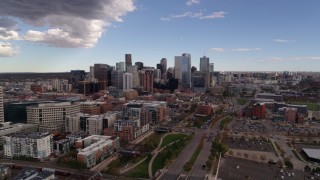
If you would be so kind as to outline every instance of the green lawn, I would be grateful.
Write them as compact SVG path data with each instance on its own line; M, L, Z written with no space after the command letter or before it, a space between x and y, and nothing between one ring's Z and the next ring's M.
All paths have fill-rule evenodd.
M164 137L163 142L162 141L161 147L163 147L177 140L182 139L188 136L189 135L183 134L169 134L171 135L166 135L168 136Z
M237 99L237 103L240 105L242 105L246 104L247 100L243 99L239 99L241 98Z
M188 137L187 139L183 139L182 141L175 142L175 143L167 147L161 152L157 155L153 162L152 167L152 173L155 174L158 169L163 169L167 163L171 162L169 161L177 157L178 155L182 150L185 146L189 140Z
M150 161L152 156L150 155L148 155L148 158L136 167L130 171L125 174L125 176L127 176L133 178L144 178L148 179L149 178L148 171L148 165Z
M220 125L220 129L224 129L232 120L232 118L231 117L227 117L221 121Z
M301 105L307 105L308 109L309 110L314 111L318 111L319 109L317 103L307 102L298 102L292 101L294 102L287 102L288 104Z

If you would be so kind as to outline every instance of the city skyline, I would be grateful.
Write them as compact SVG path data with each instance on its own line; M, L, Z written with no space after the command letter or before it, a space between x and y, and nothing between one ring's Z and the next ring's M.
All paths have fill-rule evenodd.
M320 47L319 25L315 23L320 15L320 2L314 0L306 2L285 0L280 2L274 0L266 2L262 1L252 2L242 0L235 2L231 1L187 0L171 1L167 0L155 1L110 0L83 2L78 3L58 1L50 5L36 2L28 3L29 10L24 10L25 2L8 0L0 3L0 72L65 72L75 69L81 69L88 72L90 65L99 63L115 66L117 62L125 62L125 54L132 54L132 64L139 61L144 62L145 66L156 66L163 57L168 60L168 68L174 66L174 57L186 53L190 53L192 57L191 64L199 69L200 58L204 55L210 58L210 63L215 63L215 71L318 71L320 64L319 46ZM51 9L45 12L41 9Z

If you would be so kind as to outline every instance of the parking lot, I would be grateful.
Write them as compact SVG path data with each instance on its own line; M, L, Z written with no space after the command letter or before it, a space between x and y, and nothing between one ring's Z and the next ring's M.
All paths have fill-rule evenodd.
M277 180L286 179L299 180L308 179L308 175L300 171L284 169L279 168L276 164L265 164L237 158L232 157L228 157L221 160L221 162L218 177L223 180L239 180L243 179L260 180Z
M273 152L273 150L272 146L269 141L268 141L261 139L247 139L239 137L229 137L225 140L224 144L225 143L230 147L228 148L236 149L249 150L254 151Z
M237 120L230 124L232 131L237 132L253 132L260 133L264 134L269 132L268 128L266 126L263 122L257 121L239 120Z

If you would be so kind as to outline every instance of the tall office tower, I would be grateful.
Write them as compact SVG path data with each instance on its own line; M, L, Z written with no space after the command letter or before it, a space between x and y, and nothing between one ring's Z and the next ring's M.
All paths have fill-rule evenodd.
M209 63L209 72L212 73L214 72L214 63Z
M140 85L140 79L138 70L138 66L135 65L133 66L128 67L127 72L132 74L133 76L133 87L139 87Z
M167 76L167 79L171 79L174 78L174 68L173 67L169 67L167 70L167 74L166 72Z
M176 79L178 79L182 88L190 88L191 78L191 55L186 53L185 53L181 55L183 56L175 56L175 72L174 74Z
M136 62L135 64L138 68L138 70L142 70L144 66L143 62Z
M95 77L98 81L99 85L99 90L106 90L107 87L109 82L109 76L108 72L110 67L108 66L110 65L104 64L94 64L94 79Z
M132 66L132 55L130 54L125 54L125 61L126 67L131 66Z
M90 79L95 78L94 75L94 66L90 66L89 75L89 77Z
M205 72L209 73L209 57L203 56L204 57L200 58L200 70L201 72Z
M162 71L163 69L162 73L166 73L167 71L167 59L166 58L162 58L160 61L160 63L162 66Z
M3 101L3 89L0 85L0 123L4 123L4 116Z
M158 69L162 72L163 72L163 68L162 64L156 64L156 69Z
M154 72L154 79L158 81L161 79L161 70L159 69L155 69Z
M70 82L68 83L72 84L72 88L74 89L78 89L79 87L79 81L84 81L86 76L86 72L83 70L71 70L70 75Z
M111 74L111 85L118 88L119 89L123 89L123 76L124 72L122 71L112 71Z
M117 63L116 64L116 70L125 71L126 70L126 66L125 62L119 62Z
M153 78L154 80L153 76L154 70L152 69L145 69L140 71L140 83L144 91L146 91L152 93L153 91Z
M124 73L123 76L123 90L132 89L133 85L133 74L129 73Z

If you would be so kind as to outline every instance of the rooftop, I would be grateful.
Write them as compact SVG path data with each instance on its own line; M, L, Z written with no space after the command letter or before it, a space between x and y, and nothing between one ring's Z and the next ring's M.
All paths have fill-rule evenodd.
M316 149L302 148L302 149L307 155L308 156L311 158L318 159L320 160L320 149Z

